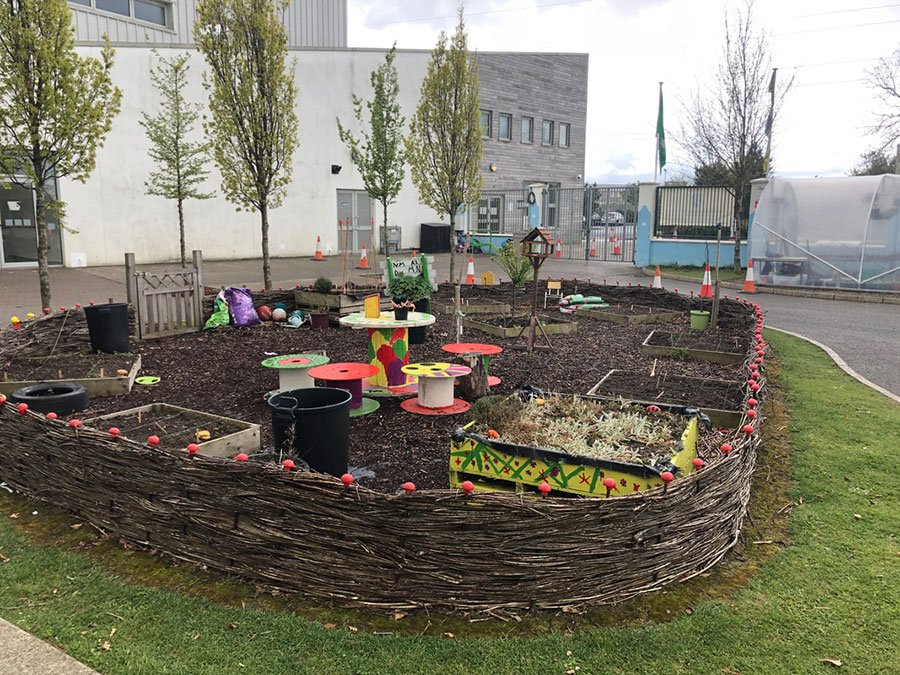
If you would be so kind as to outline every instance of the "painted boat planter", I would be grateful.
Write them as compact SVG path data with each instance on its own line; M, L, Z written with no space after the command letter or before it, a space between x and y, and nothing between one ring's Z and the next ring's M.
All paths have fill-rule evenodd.
M472 328L502 338L515 338L526 334L527 327L517 326L505 328L502 326L498 326L479 320L463 317L462 322L462 327ZM547 335L556 334L573 335L577 334L578 322L563 321L559 321L552 323L544 323L542 320L541 325Z
M499 301L480 299L475 302L470 303L466 302L461 308L463 314L506 314L510 312L510 305ZM455 307L452 302L446 303L433 301L432 306L435 313L452 315L455 311Z
M607 492L602 480L609 478L616 480L616 486L609 495L613 497L651 489L665 484L659 474L669 470L677 477L693 472L692 460L697 457L696 445L699 431L697 416L692 416L687 422L675 452L669 460L654 466L573 455L560 451L506 443L498 439L491 439L469 431L474 422L451 433L450 465L450 486L458 489L465 480L472 481L477 490L536 494L538 485L545 482L550 485L551 490L584 497L607 497Z
M576 315L583 316L622 325L632 325L650 322L663 322L672 321L684 317L686 313L669 310L662 310L657 308L634 305L635 310L646 309L648 313L634 314L617 313L617 307L613 306L606 308L577 308Z
M747 357L746 353L729 352L683 347L677 344L677 335L663 331L651 331L641 346L641 352L650 356L670 357L680 355L684 358L712 362L727 365L734 365L742 363ZM676 341L675 345L655 345L650 343L655 335L664 335L671 336Z
M725 409L701 405L697 408L709 417L713 425L719 428L736 428L741 422L743 415L740 409L740 404L734 409ZM619 373L626 372L618 369L612 369L595 385L588 391L587 395L601 400L618 401L621 397L612 394L600 391L605 383L612 377ZM685 401L675 401L664 397L642 400L635 398L631 392L622 392L621 396L632 402L642 405L673 406L680 406L685 405ZM697 390L702 390L704 383L714 383L718 385L733 385L740 392L743 382L679 376L671 376L667 379L676 379L680 381L696 383Z
M0 393L8 395L20 388L39 384L72 383L83 385L90 396L124 395L130 392L141 366L141 354L136 354L128 374L120 376L79 378L69 378L42 380L12 381L0 382Z
M153 403L85 420L84 425L104 430L109 426L114 426L116 419L145 412L169 414L180 413L196 420L199 428L212 421L235 429L230 433L198 443L198 453L209 457L232 458L242 452L249 455L259 453L261 448L260 425L168 404L162 403ZM147 438L131 438L135 442L144 442Z

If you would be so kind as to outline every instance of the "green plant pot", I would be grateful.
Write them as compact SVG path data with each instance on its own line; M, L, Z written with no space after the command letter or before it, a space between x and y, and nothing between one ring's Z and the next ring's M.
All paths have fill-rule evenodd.
M691 310L691 329L704 330L708 327L710 312L707 311Z

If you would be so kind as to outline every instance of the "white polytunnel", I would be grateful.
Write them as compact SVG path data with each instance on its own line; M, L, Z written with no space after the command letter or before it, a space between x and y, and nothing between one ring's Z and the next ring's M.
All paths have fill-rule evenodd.
M773 178L761 193L751 227L750 248L757 284L844 288L900 292L900 174L874 176L799 179Z

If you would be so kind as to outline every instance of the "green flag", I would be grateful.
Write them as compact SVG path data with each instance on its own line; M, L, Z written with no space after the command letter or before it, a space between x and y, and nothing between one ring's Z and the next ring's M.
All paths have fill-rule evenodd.
M666 152L663 117L663 107L662 84L660 82L659 105L656 136L657 136L657 147L659 168L660 170L666 165Z

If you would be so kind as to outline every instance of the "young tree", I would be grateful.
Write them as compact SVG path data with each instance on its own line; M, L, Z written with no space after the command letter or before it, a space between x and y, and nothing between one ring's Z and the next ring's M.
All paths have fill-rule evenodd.
M894 148L895 144L900 143L900 47L889 57L882 58L873 70L866 73L866 83L875 93L877 98L883 104L883 108L877 115L875 123L868 129L869 133L880 135L882 144L876 149L882 151Z
M849 175L854 176L865 176L889 174L894 173L895 169L895 157L890 156L887 152L876 150L871 150L862 154L859 162L851 171Z
M187 83L187 77L189 54L176 55L169 58L161 57L153 50L159 61L151 70L151 80L161 95L161 109L154 117L144 112L141 122L151 143L149 154L159 167L158 171L151 172L149 179L145 184L148 194L177 200L180 241L181 266L186 266L186 252L183 201L190 198L202 200L212 198L214 194L200 191L199 186L210 173L204 168L211 143L188 140L200 115L200 105L187 102L183 93Z
M374 96L366 105L369 115L369 131L362 131L362 137L358 138L337 119L339 135L350 151L352 160L362 176L365 188L369 196L381 203L383 211L383 224L379 238L381 251L387 252L386 236L388 224L388 206L394 203L402 185L405 159L401 143L403 130L406 120L401 114L398 100L399 88L395 64L396 44L385 54L385 62L372 72L370 78ZM363 124L362 100L353 94L354 116L358 123Z
M735 196L733 219L735 228L734 271L740 273L740 231L744 213L745 193L750 180L763 175L754 160L760 148L766 147L767 120L770 112L771 54L767 35L753 27L753 4L752 0L745 3L745 9L725 18L725 43L715 86L694 91L686 108L686 122L683 145L690 155L695 166L720 164L730 173ZM793 81L792 77L788 82L776 85L775 106L771 113L774 120L782 102Z
M456 214L461 205L475 205L481 193L482 179L479 169L482 157L482 130L480 124L480 90L475 61L468 51L462 5L458 10L458 24L449 48L446 34L442 32L433 51L421 89L419 103L411 123L410 133L405 142L412 180L418 189L421 202L450 219L450 279L456 275L455 234ZM460 272L456 285L456 307L459 312Z
M64 203L56 199L47 189L56 179L66 177L85 182L96 165L96 153L120 108L121 91L114 86L109 72L113 64L114 52L108 45L103 48L100 59L80 57L76 54L71 16L66 0L7 0L0 5L0 162L0 179L34 190L38 241L38 270L42 305L49 308L51 301L48 255L49 245L46 211L51 210L61 222L64 215Z
M298 121L294 108L297 93L294 81L295 62L287 65L287 34L278 17L278 11L286 7L288 0L198 0L194 37L209 66L209 72L204 74L204 86L210 92L209 105L211 117L204 127L212 142L213 155L222 177L222 188L228 200L245 210L255 209L260 213L264 283L266 287L272 286L268 236L268 211L281 205L292 174L292 155L297 145Z

